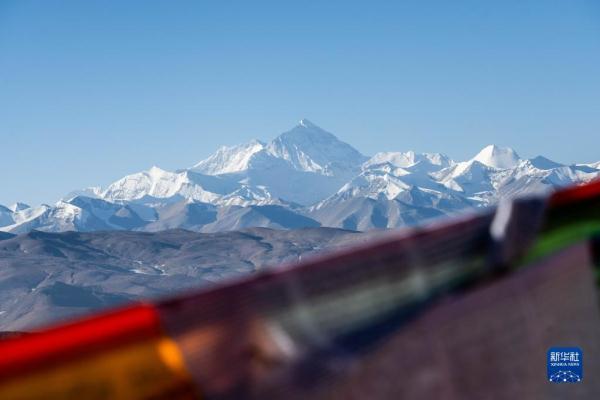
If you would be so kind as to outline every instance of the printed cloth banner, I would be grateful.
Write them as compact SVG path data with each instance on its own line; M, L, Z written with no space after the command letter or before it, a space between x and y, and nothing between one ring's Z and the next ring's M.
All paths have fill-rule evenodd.
M508 398L600 398L600 313L596 283L600 250L600 181L557 192L547 198L520 199L499 205L498 209L436 226L402 230L366 246L319 257L299 265L265 271L254 276L152 304L143 303L17 337L0 340L0 399L308 399L410 399L433 398L456 399Z

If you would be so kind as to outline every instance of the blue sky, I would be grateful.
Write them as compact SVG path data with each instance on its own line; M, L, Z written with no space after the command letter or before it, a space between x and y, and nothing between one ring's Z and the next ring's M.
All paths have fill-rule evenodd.
M169 170L190 166L224 144L234 144L254 138L269 139L306 117L367 154L393 150L439 151L459 160L469 158L489 142L512 147L525 157L543 154L563 163L600 161L600 7L596 1L363 1L272 1L41 1L0 0L0 205L20 200L32 203L53 202L72 189L109 182L155 164Z

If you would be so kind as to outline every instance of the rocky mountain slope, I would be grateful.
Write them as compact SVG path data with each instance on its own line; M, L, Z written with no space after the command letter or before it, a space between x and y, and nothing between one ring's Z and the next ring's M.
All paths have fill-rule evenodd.
M0 332L29 329L44 323L142 298L154 298L171 295L187 288L196 288L257 271L268 266L294 263L315 253L365 241L378 233L367 234L328 228L318 228L291 230L274 230L262 228L255 228L242 231L208 234L179 230L170 230L157 233L129 232L102 232L82 233L78 232L50 233L35 231L17 236L0 232Z

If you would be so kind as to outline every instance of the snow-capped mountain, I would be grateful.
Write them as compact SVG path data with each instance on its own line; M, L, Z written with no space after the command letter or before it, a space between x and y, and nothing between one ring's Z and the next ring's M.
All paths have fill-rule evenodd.
M309 172L329 176L335 176L344 175L356 170L367 158L347 143L341 141L332 134L322 129L306 119L302 119L294 128L281 134L268 144L255 139L248 143L231 147L222 147L213 155L195 165L191 170L210 175L217 175L238 173L254 169L266 169L273 166L280 167L283 160L288 168L298 171Z
M396 227L415 224L432 218L459 213L472 208L493 205L499 198L547 190L600 177L600 162L584 164L564 165L541 156L524 160L514 150L493 145L485 147L471 159L457 162L440 153L383 152L367 157L351 146L304 118L296 126L269 142L254 140L242 145L220 148L212 155L189 168L172 172L156 167L126 176L104 188L92 187L72 192L54 205L29 206L21 203L8 207L0 206L0 231L21 233L33 230L54 231L138 230L153 231L175 228L209 232L255 227L290 228L324 226L358 230Z
M509 148L504 148L494 145L488 145L479 152L472 160L480 162L482 164L492 168L501 169L507 169L514 168L520 160L520 158L515 151Z
M420 163L431 165L435 171L436 170L450 166L453 162L446 156L439 153L424 153L420 154L413 151L409 151L405 152L381 152L376 154L365 162L363 165L363 169L383 164L388 164L395 167L403 168L412 167Z
M277 158L287 161L293 169L334 177L344 176L358 170L360 166L368 158L346 143L341 141L332 134L324 130L304 118L291 130L280 135L267 146L267 152Z
M193 166L191 170L202 174L217 176L235 182L246 190L254 190L258 188L264 191L262 200L259 196L244 205L271 202L276 200L308 206L336 192L338 188L360 171L361 164L368 158L346 143L304 118L292 129L281 134L268 144L255 140L243 145L221 148L213 155ZM239 202L231 204L243 204Z

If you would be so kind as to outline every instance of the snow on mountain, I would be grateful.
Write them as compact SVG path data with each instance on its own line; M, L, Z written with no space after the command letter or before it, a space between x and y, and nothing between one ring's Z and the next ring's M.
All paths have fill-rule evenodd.
M101 198L103 189L98 186L95 186L77 190L75 190L70 192L64 196L60 199L64 201L69 201L69 200L79 196L83 196L91 198Z
M365 157L349 145L304 118L292 129L281 134L267 145L257 140L238 146L220 148L217 152L193 166L190 170L172 173L156 169L126 177L110 186L100 197L112 201L138 199L146 195L162 198L178 195L184 198L213 204L232 205L253 205L278 204L282 201L307 205L319 200L335 192L340 186L357 173ZM221 187L211 189L205 185L207 178L199 182L199 175L221 180ZM197 173L195 179L190 177L190 173Z
M396 176L390 173L382 171L365 171L343 186L336 194L348 197L367 197L376 198L383 195L390 200L395 198L401 192L410 189L411 186L402 181L401 176Z
M507 169L515 167L518 163L520 159L516 152L513 149L501 147L494 145L488 145L481 150L473 159L473 161L477 161L486 166L499 169Z
M183 191L191 198L203 201L209 201L214 200L217 196L211 196L210 192L203 191L201 188L189 187L189 181L185 172L180 173L165 171L154 165L150 170L129 175L109 185L108 188L101 193L101 197L107 200L114 201L127 201L139 199L145 196L150 196L158 198L166 198L171 197Z
M21 224L29 221L36 218L45 213L53 207L45 204L39 205L41 206L27 208L13 213L13 217L16 224Z
M71 205L77 209L78 214L83 214L86 223L84 227L78 230L98 230L102 229L117 230L133 230L145 226L148 222L139 215L139 208L135 208L128 204L118 204L112 203L99 199L90 198L82 196L78 196L70 200L67 204ZM94 228L90 228L92 220L94 224Z
M13 214L13 210L7 207L0 205L0 227L10 225L14 223Z
M532 167L533 167L540 170L549 170L551 169L563 167L564 165L553 161L545 157L541 156L538 156L528 160Z
M450 191L432 178L430 171L439 169L443 166L453 165L452 161L443 156L433 158L435 164L431 162L432 158L422 155L418 155L412 153L379 153L363 165L363 172L346 184L335 194L309 208L309 214L326 226L361 230L379 228L392 228L404 225L410 225L445 215L455 214L474 205L467 199Z
M416 153L413 151L406 152L383 152L377 153L363 164L363 169L377 165L388 163L393 166L402 168L414 166L416 164L420 162L430 164L438 169L444 168L450 166L453 162L446 156L439 153Z
M130 206L111 203L100 199L78 196L68 202L61 200L53 206L44 205L31 209L27 209L27 214L22 211L14 214L15 220L14 224L1 227L1 231L16 233L25 233L35 229L36 230L51 232L74 231L121 230L133 230L141 227L149 223L138 216Z
M231 176L232 179L237 179L249 187L255 188L259 187L269 191L272 197L286 202L298 204L306 206L314 203L332 194L349 179L354 175L351 173L340 173L340 175L324 175L320 173L305 171L301 171L296 169L284 160L270 156L272 159L268 168L262 167L253 168L237 176Z
M244 145L218 149L216 153L195 165L192 171L213 175L244 185L244 189L256 192L257 188L263 188L264 196L257 198L249 198L246 204L266 204L280 201L309 205L334 193L342 185L358 173L361 165L367 158L351 146L304 118L292 129L279 135L268 144L256 140Z
M19 222L25 221L30 213L35 212L28 204L18 202L8 207L0 205L0 231L3 227L7 227Z
M486 192L490 192L494 190L496 181L494 178L495 169L482 163L482 162L473 159L465 162L461 162L440 171L434 172L431 176L443 185L448 189L459 192L467 196L472 196L479 193Z
M578 182L587 182L600 176L599 170L584 171L574 167L561 164L541 156L530 159L519 159L515 152L509 149L505 151L491 151L489 145L474 158L468 161L458 163L454 166L432 174L433 178L437 180L449 189L463 193L471 200L478 202L483 206L496 203L500 197L512 197L525 194L541 193ZM483 153L487 156L495 154L499 157L478 157ZM512 165L509 169L505 167Z
M172 172L156 167L123 177L105 188L93 187L71 193L53 206L44 205L32 208L22 204L9 208L0 206L0 231L18 233L32 230L57 231L131 230L156 231L174 228L182 228L205 232L214 232L252 227L291 228L323 226L356 229L390 228L418 223L433 218L460 213L472 208L493 205L501 198L543 192L559 187L600 177L600 163L564 165L540 156L530 159L521 159L513 149L488 145L467 161L457 162L440 153L382 152L368 158L353 147L304 118L294 127L267 143L256 140L237 146L223 147L191 168Z
M155 200L164 199L167 203L174 198L181 198L194 201L227 205L235 204L240 205L256 204L277 202L264 187L250 187L226 177L205 175L188 170L177 172L169 172L153 166L150 170L126 176L110 185L103 191L99 193L100 198L113 202L125 202L141 200L148 197Z
M267 147L267 151L275 157L288 161L293 168L297 170L318 173L331 176L347 173L358 168L367 158L347 143L341 141L334 135L322 129L306 119L302 119L297 126L274 139Z
M404 202L399 198L389 199L383 195L377 198L363 197L336 197L328 199L313 209L311 215L324 226L363 231L373 229L381 229L412 225L443 216L447 214L434 207L417 205ZM400 193L420 191L417 187ZM426 198L428 194L423 193Z
M247 170L253 155L265 149L265 144L257 140L254 140L245 144L229 147L224 146L220 148L212 155L206 159L201 161L192 167L192 170L209 175L215 175L239 172Z
M21 202L17 202L8 207L12 212L16 212L31 208L29 205Z
M503 186L519 178L524 174L536 174L540 176L546 174L539 171L564 167L561 165L541 156L530 160L522 160L514 150L493 145L487 145L476 156L467 161L455 163L449 167L431 174L432 178L440 183L450 190L461 193L471 200L478 202L482 205L492 204L498 199L497 195ZM527 191L528 187L524 186L514 193L519 194Z
M575 167L585 167L589 168L593 170L600 170L600 161L594 163L580 164L576 164Z
M350 145L341 141L332 134L322 129L306 119L302 119L294 128L281 134L267 145L257 140L252 141L246 144L230 147L221 147L216 153L194 165L192 170L209 175L229 174L245 171L252 168L256 169L269 168L274 159L284 160L290 167L296 170L317 173L325 175L332 175L349 170L357 169L366 158Z
M41 206L20 211L13 214L14 223L0 228L1 231L19 234L28 232L35 229L45 230L43 229L49 225L53 226L51 230L58 231L75 230L73 225L63 219L67 212L61 208L62 202L58 202L54 208L45 204Z
M315 220L295 211L285 207L277 205L253 205L245 207L236 206L224 207L218 210L215 221L203 226L198 230L202 232L214 232L238 230L253 227L259 227L281 229L290 229L320 227L320 223Z

